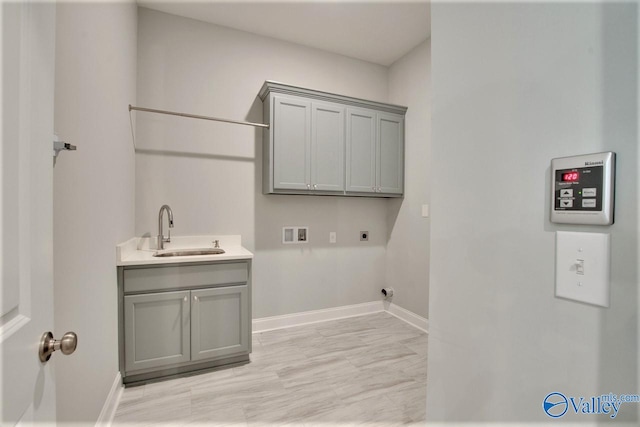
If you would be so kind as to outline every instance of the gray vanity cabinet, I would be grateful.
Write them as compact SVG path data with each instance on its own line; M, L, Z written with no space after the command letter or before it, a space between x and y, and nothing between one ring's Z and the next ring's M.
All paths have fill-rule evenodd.
M221 262L180 263L118 267L120 370L125 384L141 383L161 377L174 376L197 370L208 369L218 366L248 362L251 349L251 260L234 260Z
M403 195L404 157L404 121L405 107L354 98L267 81L263 86L259 95L263 102L264 121L270 125L263 133L263 193L268 194L306 194L352 196L397 197Z

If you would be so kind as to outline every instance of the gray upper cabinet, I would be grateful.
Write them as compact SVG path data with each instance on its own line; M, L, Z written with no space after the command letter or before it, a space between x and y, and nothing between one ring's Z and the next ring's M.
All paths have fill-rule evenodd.
M323 92L267 81L263 86L259 95L263 102L264 121L270 125L263 133L263 193L268 194L303 194L390 197L402 196L404 180L404 123L405 107L371 101Z

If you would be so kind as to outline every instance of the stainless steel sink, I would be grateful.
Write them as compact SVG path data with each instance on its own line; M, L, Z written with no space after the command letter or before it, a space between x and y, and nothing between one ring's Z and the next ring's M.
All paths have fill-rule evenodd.
M168 257L183 256L206 255L217 255L226 253L223 249L218 248L200 248L196 249L184 249L166 250L158 251L153 254L154 257Z

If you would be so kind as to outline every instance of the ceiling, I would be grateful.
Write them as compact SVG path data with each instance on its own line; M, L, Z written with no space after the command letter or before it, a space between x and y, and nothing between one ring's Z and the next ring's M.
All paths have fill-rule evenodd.
M168 13L211 23L328 51L386 66L390 65L430 36L430 0L387 1L373 0L323 0L319 1L301 0L294 1L288 0L275 2L267 0L239 1L195 1L137 0L140 6Z

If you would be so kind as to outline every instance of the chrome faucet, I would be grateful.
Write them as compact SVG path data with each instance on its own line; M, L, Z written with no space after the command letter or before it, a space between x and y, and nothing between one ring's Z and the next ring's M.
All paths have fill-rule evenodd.
M168 237L164 239L163 230L163 226L162 222L163 215L163 211L167 210L166 211L168 215L168 222L169 228L174 228L173 218L173 214L171 208L165 204L160 209L158 217L158 228L157 245L157 249L160 250L164 249L164 242L170 242L170 230L168 230Z

